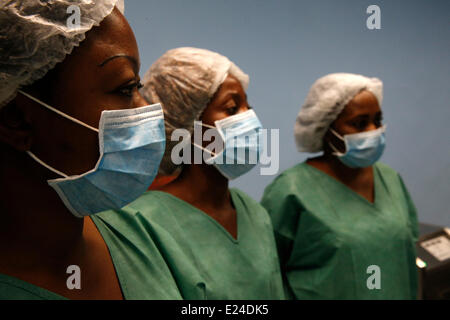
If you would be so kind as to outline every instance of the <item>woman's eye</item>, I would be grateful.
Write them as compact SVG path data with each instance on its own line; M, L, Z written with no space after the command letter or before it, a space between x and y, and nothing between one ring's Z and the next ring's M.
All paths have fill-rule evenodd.
M375 123L376 127L381 127L383 122L383 118L380 117L380 118L375 119Z
M234 107L227 108L227 112L231 115L233 115L237 113L238 109L238 107L236 106L232 106Z
M367 126L368 125L367 121L363 121L365 120L361 121L358 121L353 124L354 127L359 130L364 130Z
M120 91L121 94L128 96L132 96L132 92L133 88L131 87L124 87L126 88L122 88Z
M121 88L118 91L119 93L128 97L131 97L133 94L133 92L136 88L137 90L143 87L143 85L139 82L136 83L134 83Z

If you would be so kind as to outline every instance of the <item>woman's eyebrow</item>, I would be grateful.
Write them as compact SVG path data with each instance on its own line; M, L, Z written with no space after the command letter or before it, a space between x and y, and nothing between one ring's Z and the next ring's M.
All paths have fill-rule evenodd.
M352 121L362 119L366 119L370 118L370 115L366 114L361 114L357 115L351 116L349 118L349 121Z
M232 92L227 92L227 93L223 95L218 98L218 101L223 102L224 102L231 99L235 100L240 97L239 96L237 92L231 91Z
M109 57L97 66L102 67L109 62L117 58L126 58L135 64L135 66L138 66L139 64L137 60L133 57L125 54L119 54Z

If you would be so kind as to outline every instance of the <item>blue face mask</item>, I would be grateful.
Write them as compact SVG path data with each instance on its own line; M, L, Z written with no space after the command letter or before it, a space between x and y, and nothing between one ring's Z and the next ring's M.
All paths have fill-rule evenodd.
M163 110L160 104L131 109L103 111L100 120L99 129L94 128L78 120L73 118L25 93L20 91L21 93L40 104L64 117L97 132L99 136L100 157L94 169L84 174L70 177L44 163L32 153L28 152L31 157L45 167L64 178L47 181L54 188L68 209L77 217L87 216L107 210L120 209L136 199L146 191L156 177L165 149L165 136Z
M224 148L220 153L215 154L199 145L193 144L197 147L213 155L206 163L214 165L220 173L228 179L232 180L248 172L257 165L262 151L261 134L262 126L253 109L248 111L231 116L221 120L215 121L215 127L204 124L201 125L209 128L216 129L220 135L224 143Z
M335 151L333 154L338 157L342 163L351 168L363 168L371 166L378 161L381 157L385 148L385 133L386 125L378 129L354 134L346 135L343 137L330 127L331 132L345 143L346 150L345 154L340 152L330 143L330 147Z

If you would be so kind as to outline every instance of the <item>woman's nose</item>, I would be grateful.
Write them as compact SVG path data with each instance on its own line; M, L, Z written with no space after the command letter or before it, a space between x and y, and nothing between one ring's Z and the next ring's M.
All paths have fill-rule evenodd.
M149 104L142 95L139 91L138 91L133 100L133 103L134 107L141 107L145 106Z
M369 124L365 131L370 131L375 130L379 128L375 123L370 123L372 124Z

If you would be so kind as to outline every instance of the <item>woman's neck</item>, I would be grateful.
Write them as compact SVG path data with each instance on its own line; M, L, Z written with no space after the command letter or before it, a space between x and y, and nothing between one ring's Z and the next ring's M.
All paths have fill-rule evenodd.
M237 225L237 212L232 202L230 193L228 187L228 180L213 166L203 164L199 165L193 165L185 166L181 174L175 181L160 189L162 191L167 192L181 199L209 215L212 218L222 225L233 238L237 239L238 228Z
M323 155L316 158L308 159L307 163L313 166L318 169L323 171L328 174L347 184L351 184L355 181L364 176L372 172L372 167L362 168L351 168L343 164L337 157L332 155L333 154L325 153Z
M46 259L45 254L53 259L59 255L65 255L82 242L84 219L80 219L73 216L64 205L55 191L48 185L45 177L49 174L46 169L41 167L25 154L21 154L13 159L6 159L0 169L0 192L2 196L0 202L0 208L2 219L0 226L0 252L6 254L7 252L19 254L21 252L27 255L38 254L41 259Z
M228 179L226 178L213 166L205 164L193 164L184 166L178 178L168 185L161 188L160 190L170 193L187 202L193 204L200 204L212 208L218 208L226 206L230 203L230 196L228 188Z
M375 200L375 191L373 167L361 168L351 168L346 166L336 157L330 154L324 154L323 156L316 158L307 160L308 164L320 170L344 184L348 187L368 200L368 201L373 203Z

